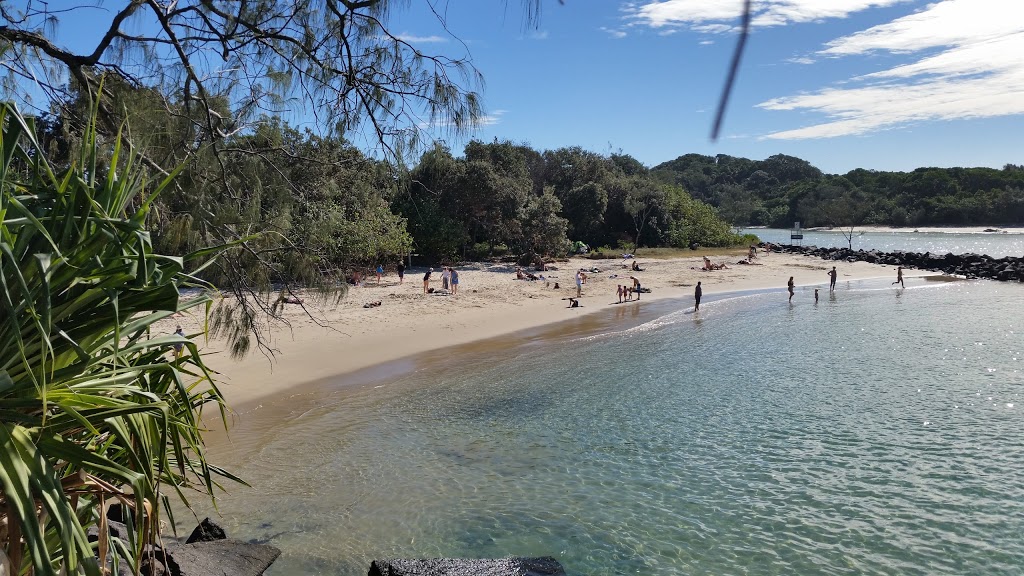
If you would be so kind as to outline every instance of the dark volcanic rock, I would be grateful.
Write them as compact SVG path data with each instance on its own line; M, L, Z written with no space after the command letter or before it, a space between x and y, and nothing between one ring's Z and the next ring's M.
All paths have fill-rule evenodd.
M232 539L223 539L182 545L169 545L163 549L166 556L159 558L173 576L259 576L280 556L280 550L272 546L260 544L254 544Z
M1024 281L1024 268L1021 264L1021 258L1013 257L1004 257L996 259L989 256L971 253L956 255L949 253L944 255L898 251L888 253L875 250L866 251L862 250L853 251L846 248L819 248L812 246L797 246L781 244L762 243L761 247L770 246L771 251L800 254L829 260L864 261L885 265L911 267L964 276L969 279L984 278L1005 281Z
M371 563L368 576L565 576L565 571L553 557L532 558L510 557L502 559L400 559L376 560Z
M225 530L207 517L203 519L186 540L186 544L190 544L196 542L205 542L209 541L222 540L227 538Z

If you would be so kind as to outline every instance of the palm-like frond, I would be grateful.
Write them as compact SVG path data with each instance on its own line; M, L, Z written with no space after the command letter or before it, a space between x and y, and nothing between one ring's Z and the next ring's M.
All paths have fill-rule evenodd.
M195 487L212 496L217 475L234 478L204 461L201 409L211 403L226 424L223 400L194 343L177 336L153 336L152 324L177 312L210 303L213 291L184 271L190 258L210 259L209 251L181 258L154 254L145 224L151 201L171 180L150 184L119 139L101 144L94 130L88 131L79 163L59 171L48 163L36 139L35 125L10 105L0 104L0 222L0 540L16 574L30 570L37 574L97 574L112 562L129 562L137 573L144 547L156 537L163 503L162 484L184 499L184 489ZM108 534L104 507L119 500L135 514L126 538L113 541ZM88 526L100 527L100 541L91 545L85 533ZM189 352L179 359L168 359L175 344L183 344ZM186 286L204 288L186 299L179 294Z

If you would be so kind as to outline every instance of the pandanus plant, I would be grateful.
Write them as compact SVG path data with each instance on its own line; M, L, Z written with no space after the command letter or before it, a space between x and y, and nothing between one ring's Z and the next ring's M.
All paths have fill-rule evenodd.
M78 161L60 170L49 162L37 139L34 122L9 105L0 104L0 221L0 544L0 574L102 574L126 566L137 574L150 544L158 541L162 517L172 522L169 494L188 503L188 492L212 498L221 478L236 478L205 461L201 409L209 404L219 425L226 425L224 401L191 339L155 330L154 323L191 308L206 318L215 291L194 276L203 263L209 263L224 246L179 257L154 254L146 224L154 197L172 182L174 174L150 183L133 152L123 145L121 135L103 142L94 123L85 132ZM105 512L114 503L120 504L128 530L113 535Z

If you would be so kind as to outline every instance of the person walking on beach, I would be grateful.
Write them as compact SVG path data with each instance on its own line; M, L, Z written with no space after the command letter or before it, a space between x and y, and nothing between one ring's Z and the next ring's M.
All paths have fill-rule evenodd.
M836 266L833 266L831 271L827 272L830 278L830 292L834 292L837 276Z
M377 282L378 287L379 286L384 272L384 267L380 264L378 264L375 270Z
M583 280L584 275L582 269L579 269L576 274L575 279L577 290L577 298L581 297L582 288Z
M617 293L618 303L622 303L623 301L623 286L621 285L617 285Z
M181 358L183 351L184 345L182 342L178 342L173 345L174 355L175 361ZM182 338L186 337L182 327L178 325L175 330L174 335Z
M434 268L429 268L427 272L424 274L423 281L423 288L424 294L428 294L429 286L430 279Z
M404 283L404 277L405 267L404 263L400 261L397 265L396 269L400 282L400 284Z
M694 295L695 299L695 303L694 310L695 312L699 310L700 301L702 296L702 290L701 283L702 282L698 281L696 286Z
M449 286L450 274L449 268L443 265L441 274L442 284L442 289L449 290Z
M452 295L456 295L458 290L459 280L459 276L457 271L453 268L449 268L450 274L450 279Z
M794 278L795 277L791 276L788 281L787 286L788 286L789 298L789 299L790 304L794 295Z
M630 278L633 282L633 292L635 292L637 296L636 297L638 301L640 298L640 288L641 288L639 280L635 276L630 276Z
M897 271L897 280L892 283L892 285L899 284L901 285L901 288L905 288L903 280L903 277L902 266L898 266Z

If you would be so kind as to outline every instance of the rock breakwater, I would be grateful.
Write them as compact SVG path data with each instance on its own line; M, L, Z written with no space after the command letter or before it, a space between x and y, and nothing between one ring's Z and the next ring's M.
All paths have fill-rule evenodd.
M884 265L899 266L939 272L950 275L961 276L969 279L982 278L1003 281L1024 281L1024 257L1015 257L1011 256L995 258L982 254L967 253L958 255L950 253L942 254L908 252L904 251L884 252L876 250L853 250L846 248L821 248L814 246L802 246L767 243L760 243L761 248L768 248L772 251L800 254L829 260L854 262L860 261Z

